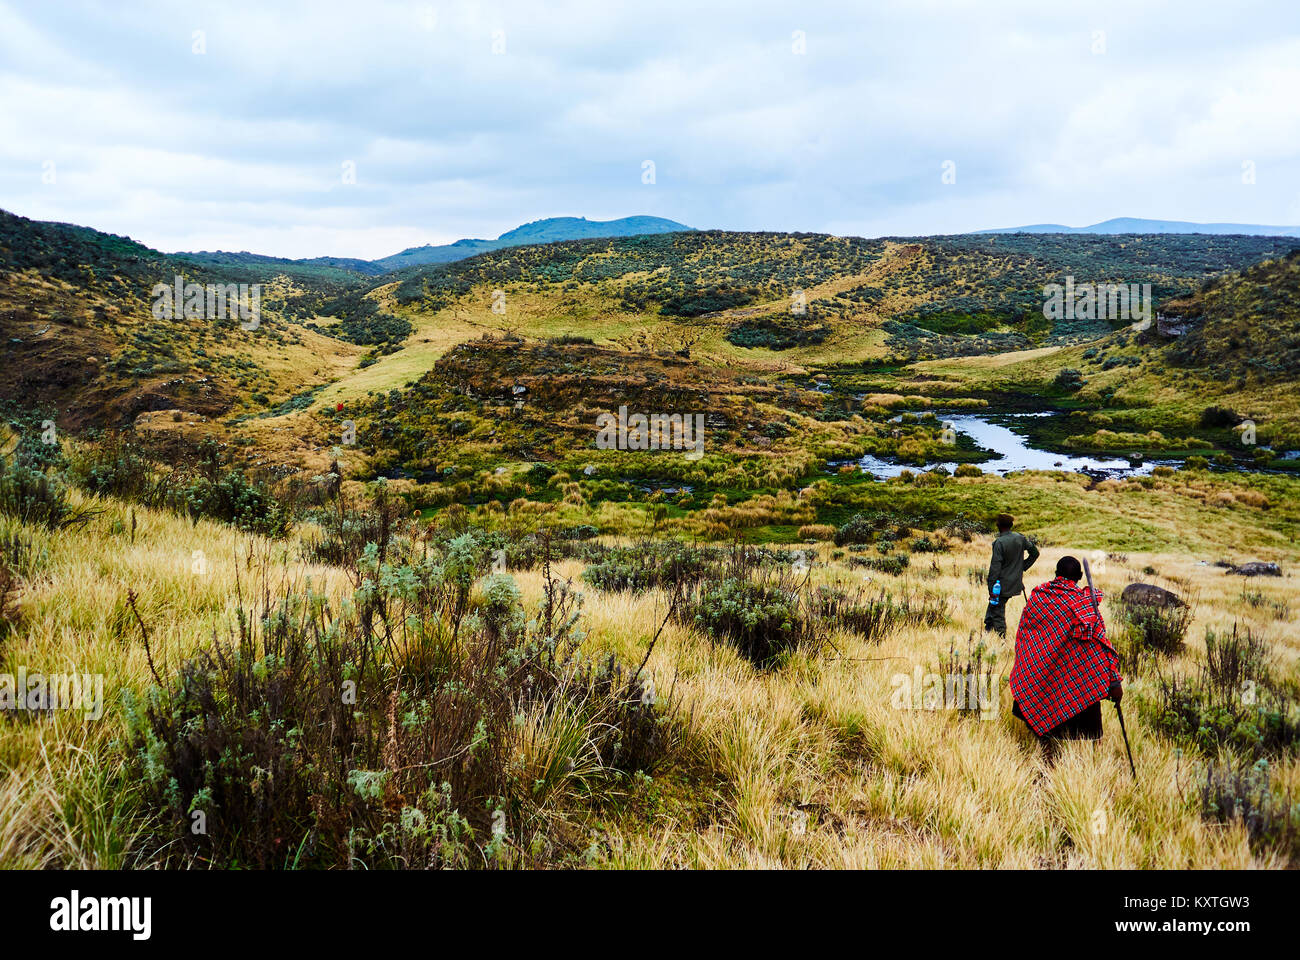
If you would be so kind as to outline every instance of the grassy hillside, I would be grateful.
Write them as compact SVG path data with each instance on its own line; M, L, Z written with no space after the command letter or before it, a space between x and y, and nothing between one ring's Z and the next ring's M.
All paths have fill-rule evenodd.
M346 258L323 257L297 260L246 253L196 251L173 254L172 259L206 266L222 268L233 266L263 271L270 270L293 277L333 281L346 284L354 281L360 276L375 276L384 272L383 268L365 260Z
M432 470L466 478L483 468L547 460L554 467L590 453L595 416L623 395L676 404L687 397L644 390L661 378L716 385L693 399L714 414L715 454L745 461L746 484L774 492L763 461L790 458L785 474L807 482L817 463L875 453L921 464L941 456L939 421L919 421L901 430L888 421L900 409L1007 407L1044 402L1079 413L1039 439L1066 449L1152 450L1183 455L1232 448L1230 427L1201 419L1216 404L1231 333L1196 351L1204 332L1191 335L1177 354L1102 321L1048 321L1042 315L1042 286L1065 278L1151 282L1158 304L1181 305L1215 272L1254 264L1292 243L1280 238L1197 236L1000 236L870 240L803 234L690 232L521 246L369 280L328 266L303 268L242 254L205 264L168 258L123 238L6 216L0 294L8 361L0 397L56 413L63 428L139 426L154 431L201 430L247 460L314 474L325 468L344 419L361 423L361 445L347 466L351 477L385 472L431 486L416 498L435 505L447 495ZM422 390L444 391L445 358L487 335L507 345L472 347L471 365L528 343L515 362L531 366L521 416L490 406L467 420L464 409L432 409ZM230 322L154 320L148 291L178 274L196 282L261 282L266 322L251 333ZM1280 329L1248 369L1259 391L1236 382L1238 417L1254 416L1266 441L1285 446L1296 433L1286 369L1265 377L1289 320L1278 294L1250 298L1252 325L1269 313ZM492 363L475 372L500 392L520 372ZM601 351L611 364L602 394L584 366ZM1245 309L1246 294L1219 295L1220 312ZM548 411L537 402L549 392L569 406ZM1286 279L1269 273L1255 284L1261 292ZM1062 370L1079 370L1078 382L1056 381ZM958 449L956 459L980 460L977 451Z
M56 416L62 430L130 426L140 415L173 410L208 419L261 414L307 389L328 383L392 340L394 322L401 337L410 328L374 313L373 303L347 294L361 287L362 277L332 269L285 272L281 263L253 258L204 263L168 257L127 239L67 225L42 223L0 212L0 320L5 361L0 378L0 399L25 408L40 408ZM156 319L153 314L155 284L172 285L177 276L196 284L262 284L262 320L257 330L243 330L238 319ZM304 328L322 320L336 329Z
M1202 370L1213 379L1235 381L1240 388L1252 380L1266 383L1300 378L1300 247L1284 258L1267 261L1242 271L1213 278L1193 295L1166 303L1165 314L1190 320L1189 333L1164 349L1172 365Z
M912 368L871 376L865 382L877 389L928 395L934 398L979 397L1032 409L1035 404L1075 410L1064 433L1039 437L1073 449L1162 451L1181 448L1176 439L1194 436L1239 459L1267 458L1266 445L1280 451L1300 447L1300 395L1295 388L1300 372L1300 318L1296 313L1300 255L1293 254L1213 277L1188 296L1166 300L1159 310L1169 321L1186 321L1187 331L1183 336L1163 336L1155 323L1146 331L1120 330L1083 345L981 358L921 363ZM1254 446L1243 443L1241 424L1248 419L1256 426ZM1076 378L1062 378L1062 371L1077 371Z

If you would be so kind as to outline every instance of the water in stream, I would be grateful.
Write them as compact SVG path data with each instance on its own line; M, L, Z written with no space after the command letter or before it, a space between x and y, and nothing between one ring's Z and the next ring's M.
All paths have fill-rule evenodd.
M1164 461L1150 460L1140 463L1131 463L1126 459L1112 459L1056 453L1031 446L1026 438L1012 429L1017 421L1032 417L1059 416L1054 413L1026 413L1022 414L939 414L939 419L958 433L967 435L981 448L995 452L998 457L978 464L987 473L1003 474L1024 470L1058 470L1107 474L1115 476L1145 474ZM878 478L895 477L907 468L915 471L919 468L866 455L858 462L861 470ZM924 469L942 466L951 472L957 465L956 461L928 465Z

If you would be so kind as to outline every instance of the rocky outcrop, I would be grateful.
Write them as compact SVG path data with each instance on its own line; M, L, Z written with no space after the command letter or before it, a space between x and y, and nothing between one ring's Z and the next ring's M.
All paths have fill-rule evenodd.
M1170 337L1180 337L1190 331L1199 321L1199 317L1187 317L1175 315L1168 315L1157 312L1156 319L1158 332L1161 336Z
M1278 564L1269 562L1253 561L1241 565L1228 567L1227 573L1249 577L1260 576L1272 576L1281 577L1282 573Z
M1139 583L1128 584L1121 593L1121 601L1134 606L1165 607L1187 607L1186 602L1170 591L1151 584Z

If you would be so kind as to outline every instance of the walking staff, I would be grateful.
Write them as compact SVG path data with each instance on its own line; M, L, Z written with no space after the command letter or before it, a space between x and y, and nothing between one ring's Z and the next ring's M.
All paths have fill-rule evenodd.
M1136 772L1126 731L1121 703L1122 695L1122 689L1113 699L1133 779L1136 780ZM1096 591L1093 582L1090 567L1086 557L1082 563L1088 586L1089 593L1097 623L1101 620Z

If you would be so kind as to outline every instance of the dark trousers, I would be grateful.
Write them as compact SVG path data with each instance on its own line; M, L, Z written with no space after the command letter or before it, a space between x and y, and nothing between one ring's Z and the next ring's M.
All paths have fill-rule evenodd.
M1045 756L1049 763L1053 762L1059 752L1061 742L1067 740L1098 740L1103 736L1101 705L1099 700L1074 716L1064 721L1038 738L1043 747ZM1025 720L1018 704L1013 701L1012 715L1019 719Z
M1013 597L1004 596L999 598L999 602L995 605L991 603L987 606L984 621L985 630L997 632L1000 636L1005 637L1007 633L1006 610L1008 603Z

